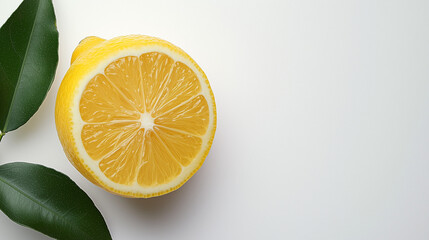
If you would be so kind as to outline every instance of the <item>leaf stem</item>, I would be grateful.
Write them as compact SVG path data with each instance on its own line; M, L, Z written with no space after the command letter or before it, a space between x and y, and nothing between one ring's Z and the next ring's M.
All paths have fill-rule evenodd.
M1 131L0 132L0 143L2 139L2 137L6 134Z

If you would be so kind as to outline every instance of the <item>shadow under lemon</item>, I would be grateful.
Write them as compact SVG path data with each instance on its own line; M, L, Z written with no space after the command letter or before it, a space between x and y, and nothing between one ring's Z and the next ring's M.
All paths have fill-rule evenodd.
M206 208L209 208L208 201L212 197L210 193L208 194L216 183L214 177L217 175L214 168L212 169L208 166L211 161L215 161L214 157L215 153L210 153L207 158L201 169L179 189L164 195L152 198L142 199L125 198L118 196L125 206L124 206L123 210L132 212L136 220L143 224L145 229L149 228L153 231L164 231L167 227L178 229L185 227L189 222L193 221L192 217L199 217L195 212L202 211Z

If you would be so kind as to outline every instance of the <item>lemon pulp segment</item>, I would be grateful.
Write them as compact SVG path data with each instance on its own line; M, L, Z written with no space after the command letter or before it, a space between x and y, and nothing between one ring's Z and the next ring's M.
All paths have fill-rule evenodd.
M59 138L68 159L86 178L95 184L113 193L128 197L152 197L162 195L179 188L201 167L213 141L216 125L216 108L213 94L206 76L199 66L181 49L166 41L157 38L141 35L128 35L106 40L96 37L89 37L81 41L72 56L72 63L64 78L58 91L55 112L55 120Z
M84 124L81 134L84 147L91 158L98 163L100 169L112 182L129 185L136 183L143 186L154 186L166 183L178 176L181 172L199 152L202 142L201 138L207 131L209 116L209 111L206 99L202 96L200 83L194 72L184 64L171 58L165 54L157 52L150 52L137 56L128 56L115 60L106 67L103 74L98 74L90 80L83 93L79 105L80 114Z

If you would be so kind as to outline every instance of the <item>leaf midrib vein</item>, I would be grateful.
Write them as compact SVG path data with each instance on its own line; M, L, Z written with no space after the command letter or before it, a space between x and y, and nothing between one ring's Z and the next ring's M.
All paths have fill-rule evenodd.
M26 48L26 50L22 63L19 75L18 76L18 80L16 85L14 91L11 102L8 112L6 116L6 119L3 131L1 132L6 132L10 117L9 119L9 117L14 104L16 93L22 81L21 82L21 77L27 57L28 51L32 37L32 36L34 32L36 21L37 21L40 10L40 7L42 4L40 0L38 2L38 6L36 12L36 13L31 31Z
M61 219L65 222L68 222L68 219L63 216L65 215L61 215L59 214L55 211L49 208L43 204L39 201L27 194L15 186L7 182L7 181L0 177L0 181L2 182L19 193L21 194L28 199L45 209L60 219ZM82 231L84 234L90 237L92 237L86 233L86 231Z
M44 205L39 201L38 201L34 198L24 192L15 186L7 182L7 181L0 177L0 181L7 185L21 194L38 205L52 213L54 215L60 218L64 218L62 216L57 213L53 210L49 208Z

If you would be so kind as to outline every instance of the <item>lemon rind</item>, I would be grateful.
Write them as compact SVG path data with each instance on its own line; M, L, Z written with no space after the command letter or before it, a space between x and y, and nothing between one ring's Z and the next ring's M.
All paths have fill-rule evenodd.
M60 90L57 98L56 109L56 119L58 134L67 156L70 161L82 174L92 182L113 193L128 197L142 197L146 198L158 196L168 193L177 189L190 179L201 167L211 147L213 141L216 128L216 109L214 96L207 78L199 66L181 49L166 41L156 38L139 35L132 35L130 36L120 37L105 41L85 53L74 62L67 73L59 89L74 89L74 92L65 92ZM81 130L84 124L79 113L79 103L81 95L87 84L96 74L103 73L106 66L113 61L121 57L130 56L139 56L143 53L157 51L166 54L171 57L176 61L181 61L194 71L201 83L202 90L202 94L206 99L208 103L210 115L210 120L206 134L201 138L203 139L202 148L190 165L184 168L181 174L169 183L153 187L142 186L136 183L130 186L118 184L112 181L105 176L97 166L98 162L91 159L84 149L81 139Z

